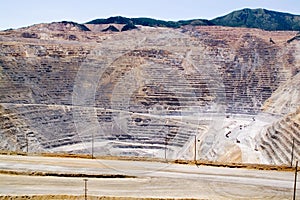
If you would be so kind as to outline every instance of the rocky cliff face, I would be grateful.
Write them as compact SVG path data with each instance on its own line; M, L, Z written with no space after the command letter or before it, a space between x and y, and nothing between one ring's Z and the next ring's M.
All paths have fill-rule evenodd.
M270 125L293 111L280 110L275 114L268 114L273 111L265 106L277 107L280 102L272 99L284 84L290 90L295 90L289 80L298 80L300 65L299 54L300 46L297 40L286 42L297 34L293 32L270 32L254 29L214 27L187 27L176 29L140 27L136 30L117 33L103 33L91 24L88 28L67 23L37 25L17 30L0 32L0 126L1 150L68 152L79 153L93 153L97 155L139 156L156 157L171 159L183 158L192 159L196 147L197 159L244 162L272 163L274 159L265 146L260 146L260 137L265 141L272 141L263 135L263 127ZM288 159L283 159L274 163L286 163ZM287 98L295 99L286 94Z

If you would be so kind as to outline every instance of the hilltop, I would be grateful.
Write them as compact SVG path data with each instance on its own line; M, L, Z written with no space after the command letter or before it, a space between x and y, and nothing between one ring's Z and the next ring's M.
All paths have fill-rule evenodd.
M246 8L240 10L234 11L226 15L222 16L212 19L195 19L172 21L168 21L156 19L145 17L131 18L120 16L115 16L107 18L100 18L92 20L82 24L74 22L68 21L56 22L50 23L54 27L56 23L62 23L68 25L68 29L72 28L73 30L76 29L86 31L94 30L107 32L115 32L132 30L138 28L138 26L155 27L175 28L180 28L184 26L220 26L233 27L256 28L264 30L273 31L300 31L300 15L296 15L288 13L278 12L260 8L258 9L252 9Z
M265 30L274 31L290 30L295 31L300 31L300 15L293 15L288 13L284 13L262 9L243 9L241 10L232 12L227 15L211 20L213 24L221 26L238 27L257 28Z
M285 30L296 31L300 31L300 16L287 13L272 11L264 9L252 9L246 8L238 11L234 11L224 16L218 17L212 20L202 19L181 20L177 21L168 21L160 20L149 18L128 18L120 16L112 17L105 19L97 19L87 22L87 24L127 24L147 26L154 27L160 27L177 28L188 25L197 26L212 26L216 25L221 26L236 27L257 28L265 30L274 31Z

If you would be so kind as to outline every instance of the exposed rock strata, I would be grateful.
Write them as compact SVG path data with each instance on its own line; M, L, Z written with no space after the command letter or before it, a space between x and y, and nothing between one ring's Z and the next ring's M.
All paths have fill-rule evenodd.
M265 143L272 140L260 132L267 123L271 124L283 114L291 113L279 109L278 118L270 117L271 121L260 123L253 120L263 112L266 116L270 111L262 110L262 105L277 107L277 103L270 105L272 94L290 79L299 77L299 45L297 40L286 42L295 36L296 32L269 32L253 29L214 27L187 27L180 29L153 28L141 27L139 29L120 33L101 33L96 27L88 26L90 31L68 24L37 25L23 29L0 32L0 102L2 106L0 126L2 141L1 149L26 151L26 133L30 133L29 151L56 151L88 153L92 152L98 155L120 155L177 158L193 158L194 139L196 134L197 150L197 159L226 160L246 162L286 163L288 159L278 159L268 153L266 144L258 149L260 133ZM255 131L249 132L249 127L255 127ZM257 155L255 159L250 156Z

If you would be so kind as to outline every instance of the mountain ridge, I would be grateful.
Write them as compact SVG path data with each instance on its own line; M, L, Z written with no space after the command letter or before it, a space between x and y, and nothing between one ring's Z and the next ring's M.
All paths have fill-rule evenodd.
M296 31L300 30L300 16L287 13L278 12L260 8L258 9L253 9L245 8L245 9L234 11L224 16L213 19L212 22L216 25L235 27L257 28L265 30L271 30L269 31L276 30L278 31L283 30L291 30Z
M114 16L107 18L100 18L92 20L87 22L81 23L70 21L62 21L47 23L34 24L27 27L19 27L22 28L26 28L34 26L38 26L43 24L47 24L52 25L56 23L62 23L62 25L70 26L66 29L78 29L84 31L90 31L87 25L119 24L127 27L123 31L131 30L137 28L137 26L159 27L174 28L180 28L184 26L217 26L232 27L251 28L255 28L268 31L300 31L300 15L290 14L290 13L274 11L261 8L253 9L248 8L244 8L244 9L233 11L227 14L210 20L206 19L190 19L174 21L166 20L162 20L153 18L145 17L132 18L120 16ZM7 29L1 31L8 31L13 29Z
M281 31L285 30L294 31L300 31L300 15L296 15L288 13L273 11L261 8L255 9L244 8L240 10L234 11L226 15L215 18L211 20L205 19L196 19L173 21L167 21L150 18L141 17L137 18L129 18L120 16L110 17L106 19L96 19L88 22L85 24L108 24L112 23L121 24L127 24L148 26L155 27L161 27L178 28L182 26L190 25L195 26L199 25L210 26L214 25L232 27L258 28L263 30L274 31Z

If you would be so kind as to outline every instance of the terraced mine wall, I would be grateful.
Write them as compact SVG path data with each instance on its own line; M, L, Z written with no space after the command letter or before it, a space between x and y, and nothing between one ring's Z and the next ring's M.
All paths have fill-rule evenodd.
M260 146L263 153L271 162L273 164L291 163L289 165L295 165L295 161L299 158L300 153L299 148L300 141L299 137L300 127L300 112L299 108L300 100L300 75L299 73L280 86L265 103L263 109L268 112L275 114L283 114L283 117L263 129L259 139Z
M227 151L232 152L241 147L236 138L228 141L225 129L231 115L241 115L253 118L266 110L262 110L262 106L281 85L299 73L299 45L297 40L290 42L286 42L295 36L296 32L269 32L253 29L214 27L186 27L179 29L155 28L140 27L139 29L120 33L102 33L94 31L71 29L65 24L59 24L59 28L45 24L21 29L0 32L0 124L1 150L7 150L37 152L60 152L85 153L99 155L156 157L170 159L184 158L193 159L193 149L197 148L197 159L217 160L224 157ZM268 148L269 135L262 137L263 144L258 151L265 162L279 164L289 162L286 157L278 159L271 151L278 146ZM241 156L231 156L240 158L232 161L244 162ZM260 159L252 162L262 162ZM282 113L278 113L278 120Z
M299 137L300 125L300 110L287 116L283 119L275 123L271 126L267 128L261 138L261 148L266 157L271 160L273 164L291 163L291 165L294 165L296 160L300 157L300 152L298 147L300 139Z

